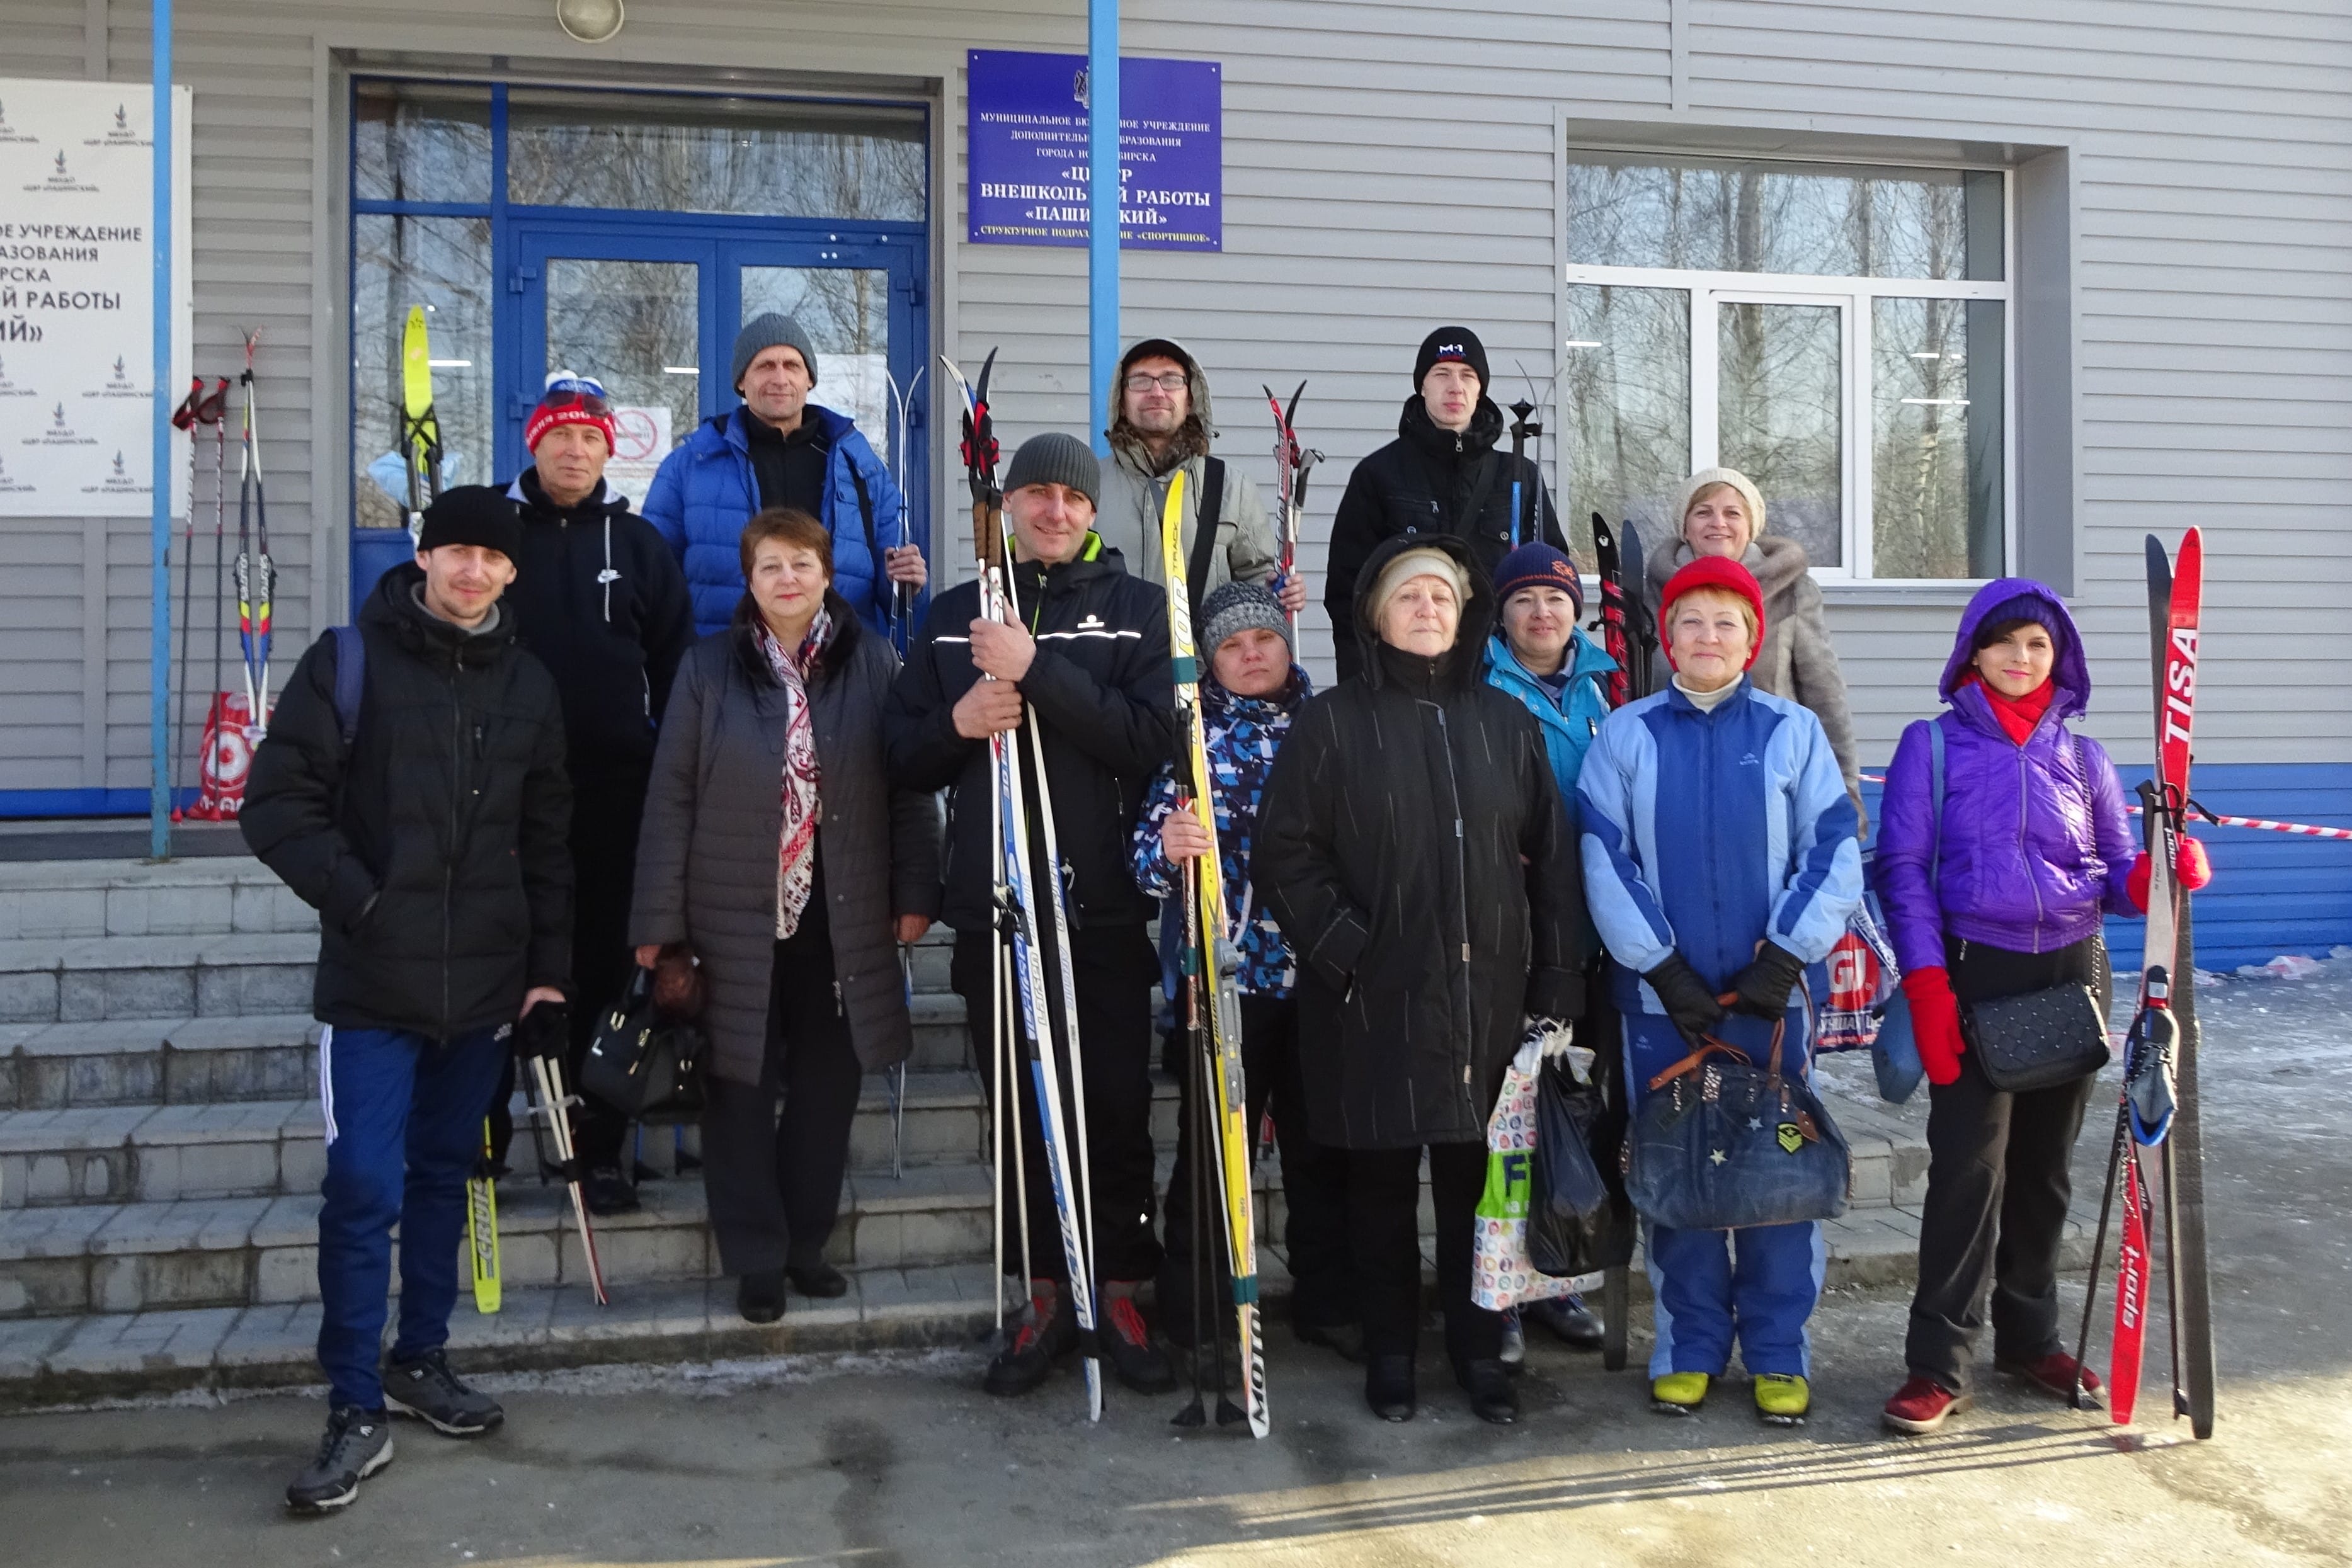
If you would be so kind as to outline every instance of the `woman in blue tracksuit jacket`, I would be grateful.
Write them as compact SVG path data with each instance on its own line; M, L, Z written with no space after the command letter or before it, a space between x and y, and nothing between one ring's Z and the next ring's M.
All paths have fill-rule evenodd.
M1827 956L1864 894L1855 808L1821 723L1800 704L1758 691L1745 674L1763 632L1762 594L1745 568L1727 558L1700 558L1676 574L1662 596L1660 623L1676 673L1669 689L1616 710L1601 726L1580 770L1581 845L1591 915L1612 959L1611 990L1622 1018L1628 1082L1637 1106L1652 1077L1686 1055L1703 1033L1766 1060L1774 1019L1786 1020L1789 1069L1809 1058L1809 1017L1802 997L1790 999L1805 965ZM1810 1407L1808 1321L1821 1287L1826 1253L1819 1224L1802 1223L1717 1232L1646 1226L1647 1261L1655 1296L1653 1408L1674 1416L1694 1411L1727 1366L1736 1334L1761 1417L1784 1426L1802 1419Z

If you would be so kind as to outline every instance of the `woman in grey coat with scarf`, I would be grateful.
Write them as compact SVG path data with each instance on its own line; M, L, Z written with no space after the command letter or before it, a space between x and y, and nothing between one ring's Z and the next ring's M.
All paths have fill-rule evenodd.
M724 1271L739 1276L739 1311L751 1322L772 1322L782 1315L786 1281L809 1296L844 1295L848 1281L823 1258L835 1218L862 1074L906 1061L913 1041L898 946L919 938L938 911L940 834L934 798L888 787L879 716L898 665L887 643L865 627L832 588L831 535L803 511L772 507L747 522L739 543L748 591L727 630L698 643L680 664L655 759L639 845L632 927L638 962L651 968L666 946L683 943L700 965L711 1044L702 1128L705 1188Z

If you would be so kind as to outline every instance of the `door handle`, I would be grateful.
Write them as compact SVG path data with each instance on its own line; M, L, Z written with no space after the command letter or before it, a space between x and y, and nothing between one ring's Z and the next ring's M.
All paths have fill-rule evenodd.
M509 292L517 294L526 293L528 282L538 280L541 274L539 267L518 264L511 271L509 280Z

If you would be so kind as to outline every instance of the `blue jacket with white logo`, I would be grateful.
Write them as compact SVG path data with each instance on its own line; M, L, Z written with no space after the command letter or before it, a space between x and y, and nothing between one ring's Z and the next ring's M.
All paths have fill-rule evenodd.
M1675 686L1617 710L1601 726L1580 772L1581 851L1590 910L1599 935L1617 967L1612 980L1621 1010L1663 1013L1655 993L1638 978L1677 949L1715 990L1727 989L1766 938L1809 963L1827 956L1864 891L1855 808L1820 720L1794 701L1759 692L1744 676L1737 692L1706 713Z
M692 597L697 632L707 636L726 628L745 590L738 543L743 526L760 509L758 486L744 422L751 415L740 407L706 421L664 460L639 508L680 559ZM898 543L906 501L887 469L848 416L811 402L804 416L815 422L828 451L821 521L834 537L833 588L871 629L886 632L886 593L877 593L881 549Z

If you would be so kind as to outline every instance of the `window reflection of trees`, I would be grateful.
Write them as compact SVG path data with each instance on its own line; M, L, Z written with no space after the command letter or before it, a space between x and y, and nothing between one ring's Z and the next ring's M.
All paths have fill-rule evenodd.
M692 263L552 258L548 264L546 294L548 362L541 370L572 369L598 379L618 406L667 406L673 444L683 440L698 422L698 375L671 373L670 369L698 366L698 267Z
M1579 264L1829 276L1957 279L1970 276L1966 245L1967 181L1999 176L1962 171L1920 171L1751 163L1703 166L1595 161L1571 164L1570 171L1570 261Z
M927 161L920 114L728 99L518 92L509 100L509 194L518 204L727 214L920 222L927 208Z
M1633 520L1646 543L1663 538L1671 496L1687 471L1691 442L1689 405L1689 295L1684 290L1580 286L1570 287L1566 355L1559 398L1568 451L1566 510L1572 551L1585 569L1593 565L1590 514L1597 509L1613 523Z
M444 476L447 483L483 483L492 478L492 383L490 225L485 218L426 218L363 214L353 222L352 287L354 490L358 527L404 526L404 486L395 478L393 495L369 476L370 466L396 449L399 414L404 402L401 354L406 317L413 305L426 305L432 359L448 362L432 370L436 406L446 452Z
M1568 251L1570 265L1780 276L1800 289L1807 277L1999 281L2003 277L2002 176L1997 172L1700 161L1579 153L1570 171ZM1872 349L1853 402L1872 479L1870 571L1885 578L1985 576L2002 570L2002 303L1878 297L1857 303L1872 311ZM1718 460L1748 470L1766 494L1773 531L1801 539L1817 566L1843 563L1843 365L1840 311L1820 305L1723 302L1706 329L1717 331ZM1590 509L1644 520L1688 468L1689 294L1677 290L1576 284L1569 288L1564 405L1575 437L1569 485L1580 549Z

